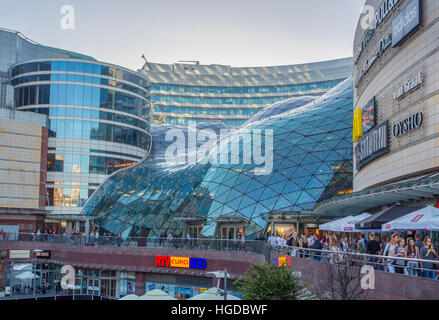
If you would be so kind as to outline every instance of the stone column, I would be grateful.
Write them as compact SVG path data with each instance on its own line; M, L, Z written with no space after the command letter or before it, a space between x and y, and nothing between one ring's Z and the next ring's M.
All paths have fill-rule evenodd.
M136 272L135 281L135 293L137 296L141 296L145 294L145 273L141 272Z

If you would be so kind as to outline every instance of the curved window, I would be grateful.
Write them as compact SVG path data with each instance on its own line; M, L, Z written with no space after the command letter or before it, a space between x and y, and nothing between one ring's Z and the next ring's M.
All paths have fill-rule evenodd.
M48 171L51 172L76 173L84 173L108 175L113 173L122 168L125 168L133 165L137 163L136 161L111 157L82 154L60 153L48 153Z
M81 120L52 119L50 122L50 136L58 138L78 139L89 140L96 140L113 142L126 144L135 146L143 149L147 148L150 138L146 133L132 128L112 124Z
M23 64L14 67L11 71L11 76L14 77L21 74L42 71L62 71L103 75L130 82L146 88L148 85L147 80L133 73L114 66L109 66L86 62L70 61L46 61L42 62L35 62Z
M222 109L218 108L198 108L176 107L168 106L154 105L154 111L158 112L175 113L185 114L206 115L253 115L260 111L260 108L255 109L239 108L241 109L227 108Z
M275 93L288 92L305 91L319 89L328 89L333 87L340 83L343 80L337 80L333 81L305 84L300 84L284 86L258 87L209 87L183 86L163 84L152 84L151 90L176 92L207 93L230 94L244 94L267 93Z
M21 87L15 89L14 95L16 107L20 107L30 105L46 104L57 105L68 105L85 106L101 108L112 109L133 114L141 117L149 114L149 108L150 104L149 100L140 99L129 94L91 86L67 84L54 84L48 85L38 85Z
M170 124L187 125L189 121L202 122L206 122L207 120L206 119L188 118L178 118L167 116L163 117L159 116L154 116L154 123L165 123ZM239 126L245 123L246 121L245 119L241 120L232 120L214 119L210 119L207 121L212 122L218 122L234 126Z
M274 97L252 98L239 98L229 97L221 98L201 97L203 98L195 97L190 97L172 96L168 96L154 95L153 98L154 101L165 102L189 103L204 104L219 104L217 105L226 104L240 105L251 104L271 104L288 99L289 97L284 96L280 97ZM314 93L309 93L306 95L320 95L321 93L316 92Z

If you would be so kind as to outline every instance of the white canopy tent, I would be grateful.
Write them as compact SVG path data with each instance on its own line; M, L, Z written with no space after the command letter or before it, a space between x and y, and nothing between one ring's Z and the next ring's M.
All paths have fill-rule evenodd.
M189 299L190 300L224 300L224 295L223 290L221 290L217 291L217 288L211 288L206 291ZM227 294L226 300L240 300L239 298L230 294ZM217 294L218 291L218 296Z
M141 295L140 300L177 300L176 298L172 297L167 293L163 291L158 289L155 289L146 293L142 296Z
M332 229L334 229L336 225L345 221L347 221L353 218L352 216L347 216L349 217L346 217L326 223L319 226L319 230L326 231L335 231Z
M382 231L385 232L397 231L410 230L418 230L439 231L439 209L430 206L424 208L406 215L382 225Z
M125 296L119 299L120 300L125 300L129 301L136 300L141 300L140 297L134 294L130 294L130 295Z
M344 220L334 224L332 231L339 232L355 233L358 232L371 232L376 230L363 230L357 229L355 228L355 224L361 221L370 217L372 215L368 213L364 213L357 216L350 216L349 219L344 219Z
M15 277L16 279L25 280L31 280L37 279L41 278L37 275L29 271L24 271Z

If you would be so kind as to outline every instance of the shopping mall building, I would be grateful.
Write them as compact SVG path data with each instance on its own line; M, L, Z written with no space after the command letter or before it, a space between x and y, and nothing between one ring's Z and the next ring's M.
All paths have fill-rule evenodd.
M0 64L1 86L0 107L13 108L19 111L36 113L47 118L48 141L47 152L43 157L47 163L45 177L38 188L46 192L38 198L44 198L44 204L31 209L44 214L49 229L64 229L68 231L83 231L96 217L82 214L81 210L89 198L110 175L121 169L131 166L146 158L152 148L150 159L157 159L166 146L165 136L168 130L178 128L184 130L190 120L205 128L218 129L240 128L247 120L253 122L283 113L312 102L339 84L352 74L352 58L288 66L244 68L216 65L202 65L188 62L169 65L146 62L140 71L135 72L122 67L97 61L92 57L39 44L14 31L0 28ZM242 204L234 203L228 210L243 209L260 201L265 201L260 207L254 206L250 211L260 216L276 208L291 206L298 194L291 194L291 198L280 201L272 199L282 192L297 192L307 185L308 181L283 189L288 179L301 175L291 170L283 176L276 178L276 183L281 183L264 196L256 194ZM2 205L4 212L20 211L19 199L24 199L14 182L19 178L10 179L3 175L0 184L8 193L3 196L14 200ZM315 200L319 199L327 178L312 186L319 189L303 195L300 208L310 208ZM275 180L253 183L252 190L267 186ZM166 180L162 189L171 187L177 181ZM161 206L155 206L155 216L160 217L162 213ZM40 229L40 224L26 225L26 229ZM114 219L124 219L125 211L120 211ZM129 231L124 227L107 229L113 231ZM293 166L298 163L284 163L282 168ZM317 162L326 159L322 157L306 161ZM350 179L343 190L351 190ZM280 149L288 142L282 137ZM204 217L206 212L191 211ZM350 158L343 152L341 159ZM234 233L236 228L232 228L226 233ZM8 163L3 170L11 170ZM156 123L153 128L149 127L152 121ZM131 226L143 225L138 221ZM219 203L223 204L225 199L219 198ZM311 169L304 175L312 175ZM279 159L287 156L285 151ZM168 227L160 227L164 232ZM310 123L311 127L318 124Z
M140 71L152 82L151 93L154 110L154 123L180 124L185 126L189 121L206 122L219 122L236 127L241 125L262 109L277 102L292 98L307 96L317 97L322 95L352 74L352 58L294 65L259 67L234 67L226 65L200 65L198 61L169 64L162 64L146 62Z
M330 214L334 212L342 212L346 215L370 211L398 203L415 206L428 204L438 207L439 181L439 34L439 2L434 0L404 0L393 2L378 0L368 0L365 4L375 8L377 16L375 24L368 29L363 29L364 21L359 21L354 42L354 76L355 80L354 99L354 111L356 115L354 126L354 193L326 201L318 205L316 212L320 214Z
M0 29L0 74L2 78L1 107L16 111L5 116L1 129L2 142L0 146L2 157L0 169L0 187L3 192L0 204L0 212L5 213L0 220L0 225L14 224L22 231L51 229L73 231L83 230L86 222L80 211L90 196L108 176L121 168L125 168L139 162L148 155L151 147L150 126L152 115L149 80L143 75L119 66L101 62L87 56L38 44L18 33L10 30ZM34 116L46 134L45 140L30 126L23 128L21 122L23 111ZM36 169L44 173L36 183L33 176ZM23 192L32 186L37 192ZM24 223L22 217L27 217L30 223ZM42 166L35 169L34 165L41 162ZM11 219L11 214L22 214ZM47 142L41 148L41 141Z

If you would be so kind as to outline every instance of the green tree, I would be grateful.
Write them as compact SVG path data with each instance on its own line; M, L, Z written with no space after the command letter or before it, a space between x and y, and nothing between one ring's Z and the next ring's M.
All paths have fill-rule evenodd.
M235 283L240 290L244 295L243 300L301 300L304 294L306 294L306 285L301 284L300 277L294 274L291 270L284 266L277 266L266 263L265 265L253 264L246 272L246 276L244 279L235 281Z

